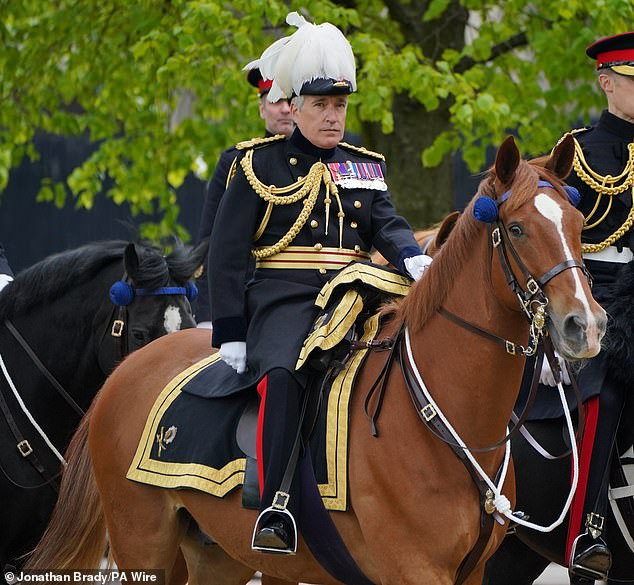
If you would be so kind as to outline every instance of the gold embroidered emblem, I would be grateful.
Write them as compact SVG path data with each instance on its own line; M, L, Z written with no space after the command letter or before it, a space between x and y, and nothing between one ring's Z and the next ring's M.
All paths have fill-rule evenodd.
M164 427L162 426L159 431L156 435L156 440L158 447L157 452L157 456L160 457L162 453L167 447L167 445L171 444L174 440L177 432L177 427L172 425L165 431Z

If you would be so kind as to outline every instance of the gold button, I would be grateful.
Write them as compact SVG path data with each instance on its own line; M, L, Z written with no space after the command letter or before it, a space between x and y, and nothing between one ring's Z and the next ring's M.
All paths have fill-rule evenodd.
M312 220L310 224L313 229L318 227L319 224L317 220Z
M320 274L324 274L328 271L324 268L320 268L319 270Z
M358 228L357 227L357 222L353 221L350 223L350 227L354 229Z
M359 245L355 245L354 250L355 252L359 253L361 249Z
M314 245L314 249L319 251L322 250L323 246L321 243L317 243Z
M354 205L354 207L358 209L362 207L362 205L361 201L357 200L355 200Z
M295 165L296 165L298 161L297 160L295 157L291 157L289 160L289 163L294 166Z

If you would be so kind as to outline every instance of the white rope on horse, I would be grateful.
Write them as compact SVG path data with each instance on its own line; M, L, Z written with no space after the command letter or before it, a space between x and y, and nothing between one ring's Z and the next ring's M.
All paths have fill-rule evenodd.
M558 384L560 398L563 407L571 442L573 465L573 477L570 492L560 516L551 524L547 526L542 526L514 516L508 498L501 493L502 487L508 471L511 449L509 440L506 444L505 455L499 481L497 486L481 467L469 449L449 422L430 394L417 367L412 353L409 332L406 327L405 336L407 355L419 386L451 434L456 443L463 449L467 457L483 480L487 484L494 494L493 502L497 511L516 524L542 532L549 532L553 530L563 522L567 514L577 487L579 471L578 455L575 436L570 413L565 396L562 384Z
M63 465L66 466L66 462L63 456L56 448L34 418L24 403L5 365L3 358L0 353L0 366L3 372L5 378L23 412L36 430L51 450Z

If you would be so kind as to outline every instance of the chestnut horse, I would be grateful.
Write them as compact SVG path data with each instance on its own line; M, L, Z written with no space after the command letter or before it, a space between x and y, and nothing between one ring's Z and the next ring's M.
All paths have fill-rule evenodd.
M501 144L495 164L425 274L402 302L383 310L391 318L378 336L391 336L404 325L410 371L419 372L443 415L457 430L466 452L474 456L483 476L495 477L506 456L503 438L518 391L526 357L540 336L537 316L545 307L549 334L560 354L570 360L597 355L607 316L592 298L581 260L582 215L568 201L560 179L570 172L574 148L570 136L559 144L545 163L538 165L522 161L512 137ZM73 440L56 514L26 568L32 569L87 568L99 565L107 532L113 559L121 569L165 569L167 579L181 550L186 561L190 583L246 584L255 570L279 579L326 584L338 583L314 558L301 538L296 556L265 555L249 549L256 512L242 508L239 488L221 499L190 489L171 490L131 482L125 478L150 411L159 393L174 377L209 354L209 333L193 329L159 339L126 359L108 379ZM423 425L408 393L403 370L392 367L385 389L376 438L372 434L362 404L385 359L385 352L369 352L350 399L348 478L349 510L330 514L352 557L371 582L386 584L455 584L462 563L479 539L483 502L474 481L449 445ZM508 526L514 491L512 465L505 478L495 483L496 496L497 518L483 550L463 582L472 585L482 581L484 562L500 544ZM198 529L213 539L214 545L204 544ZM508 275L514 276L515 291L506 284ZM500 442L499 448L479 450ZM446 318L450 311L458 321ZM517 347L515 356L506 349Z

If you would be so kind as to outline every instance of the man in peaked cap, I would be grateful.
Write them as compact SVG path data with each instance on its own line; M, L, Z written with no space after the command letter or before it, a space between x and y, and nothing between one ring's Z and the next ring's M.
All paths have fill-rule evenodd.
M290 101L286 96L274 102L267 101L266 97L272 85L272 80L263 79L259 69L255 68L248 71L247 80L251 85L257 89L259 99L258 106L260 117L264 121L265 129L265 138L280 134L288 136L293 132L294 124L290 112ZM216 165L213 175L208 184L200 223L197 238L198 242L210 237L220 201L226 189L230 170L238 154L235 145L222 152ZM206 273L198 279L199 294L196 303L196 320L199 327L209 327L211 319L209 301L209 288Z
M324 284L351 261L368 261L373 246L404 274L419 279L431 259L422 254L407 222L395 213L386 186L384 156L341 142L345 128L348 95L356 89L354 57L349 43L332 24L311 25L294 12L286 20L300 29L295 34L275 42L251 67L258 67L265 77L273 80L268 99L277 99L282 95L292 95L291 110L296 127L291 137L266 138L236 145L240 152L238 168L219 207L216 225L212 233L209 266L212 305L213 347L220 347L220 357L244 379L244 386L257 383L261 399L257 443L261 497L261 506L252 541L254 550L293 553L297 547L298 482L286 470L299 429L300 411L309 374L295 367L302 344L318 313L314 301ZM244 286L250 257L256 257L256 268L249 282Z
M596 40L586 50L587 55L596 61L598 83L606 97L607 105L595 126L573 131L575 146L574 170L567 182L578 189L581 199L578 206L585 216L582 244L584 260L593 280L593 295L614 319L619 318L610 311L610 303L615 297L620 273L624 273L624 266L633 260L634 212L632 201L634 182L634 31ZM585 427L580 443L580 478L570 514L566 552L572 583L579 585L605 579L611 566L611 554L604 539L608 502L609 470L627 387L615 380L614 368L604 350L580 371L578 381L584 403Z

